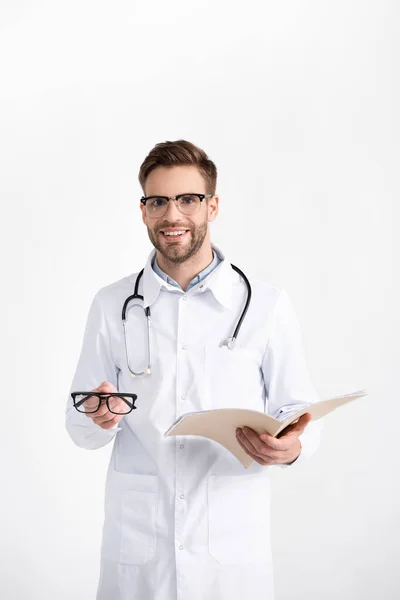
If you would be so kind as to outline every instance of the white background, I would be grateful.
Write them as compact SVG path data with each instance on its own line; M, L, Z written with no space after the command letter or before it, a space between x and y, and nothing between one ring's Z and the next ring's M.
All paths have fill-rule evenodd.
M105 474L111 446L92 452L75 447L64 428L64 411L91 300L97 289L143 267L151 247L139 211L140 188L137 177L140 164L156 142L184 138L204 148L219 170L220 215L212 226L212 239L235 265L287 289L300 321L310 371L321 399L366 387L370 395L327 416L319 454L297 470L272 468L274 483L272 526L277 600L394 600L400 597L399 373L399 134L399 6L396 0L189 1L3 1L0 6L1 316L2 348L0 597L5 600L93 600L98 578Z

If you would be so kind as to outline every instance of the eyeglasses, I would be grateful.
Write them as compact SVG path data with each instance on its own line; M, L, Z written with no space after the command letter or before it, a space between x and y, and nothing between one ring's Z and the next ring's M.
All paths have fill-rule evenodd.
M96 412L100 409L101 404L105 402L109 411L114 414L127 414L138 407L134 405L137 398L137 394L125 393L110 393L86 392L78 391L71 393L73 404L77 411L82 413L91 414ZM118 401L122 399L122 403ZM112 399L110 403L110 398Z
M167 213L168 207L169 200L176 200L178 209L183 215L194 215L199 211L202 200L206 198L212 197L213 194L202 194L186 193L171 197L163 196L156 196L142 197L141 202L146 208L147 215L151 217L162 217Z

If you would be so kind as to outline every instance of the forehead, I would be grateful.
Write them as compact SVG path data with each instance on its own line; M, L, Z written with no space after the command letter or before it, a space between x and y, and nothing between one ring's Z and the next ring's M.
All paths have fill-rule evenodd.
M197 167L192 165L184 165L186 166L158 167L151 171L146 180L145 187L146 196L155 195L159 195L174 196L180 193L190 192L197 193L206 193L206 183L203 177Z

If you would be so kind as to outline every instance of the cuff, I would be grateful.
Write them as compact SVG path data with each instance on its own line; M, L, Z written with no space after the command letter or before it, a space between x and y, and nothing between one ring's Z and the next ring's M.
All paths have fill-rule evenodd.
M323 426L322 419L312 421L308 424L303 432L298 438L301 444L301 451L298 457L290 463L286 463L277 465L281 468L286 468L292 466L301 464L310 459L314 455L318 448L320 443L320 436Z

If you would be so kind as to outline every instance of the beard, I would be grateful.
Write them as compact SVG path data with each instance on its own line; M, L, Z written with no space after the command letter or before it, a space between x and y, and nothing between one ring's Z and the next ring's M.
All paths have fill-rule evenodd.
M147 227L148 235L150 240L154 247L158 250L165 260L175 264L183 263L195 256L202 246L208 230L208 220L196 226L192 224L188 225L183 225L181 227L189 230L189 242L184 244L178 243L174 244L169 242L166 244L160 243L160 230L170 227L177 227L182 225L178 224L173 225L166 223L162 224L154 231Z

